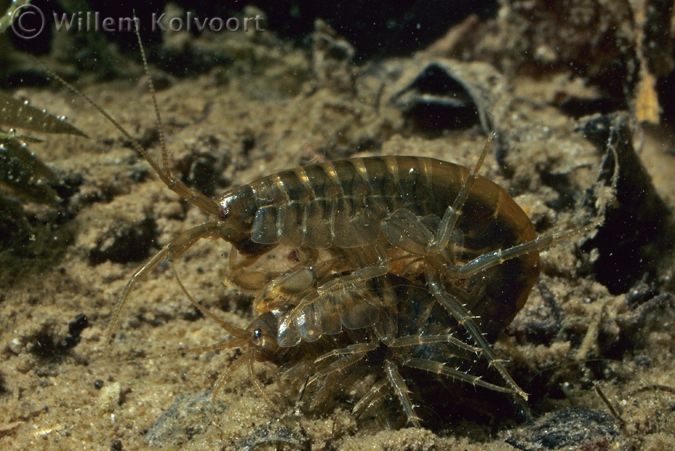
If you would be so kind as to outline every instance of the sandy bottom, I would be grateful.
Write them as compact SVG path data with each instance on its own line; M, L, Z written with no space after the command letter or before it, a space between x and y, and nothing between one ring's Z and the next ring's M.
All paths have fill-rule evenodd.
M206 221L207 215L182 201L162 184L147 164L98 112L63 89L23 89L13 93L54 114L64 115L91 138L49 136L32 150L78 189L65 208L73 217L39 240L42 246L32 258L4 252L0 280L0 448L8 450L139 449L160 445L167 449L237 449L396 450L632 449L671 450L675 424L675 375L674 302L668 296L643 308L650 300L672 288L668 262L662 264L650 288L616 295L595 280L589 268L594 255L578 250L583 237L567 241L541 253L543 273L527 304L495 347L520 385L532 395L533 423L521 423L512 410L492 412L485 423L454 421L441 430L414 429L388 430L384 422L363 422L350 415L351 399L330 410L301 415L292 409L294 394L280 392L274 365L258 364L256 372L268 391L290 398L288 405L272 406L259 396L244 369L233 375L213 405L218 427L210 420L210 388L238 354L233 350L217 353L174 353L182 349L208 345L223 339L226 333L210 319L197 314L176 283L169 265L164 262L137 285L122 315L118 338L107 348L102 337L123 288L137 267L175 236ZM486 139L477 129L427 134L409 125L390 99L397 77L358 73L354 89L344 89L345 78L313 74L310 60L298 51L260 46L266 53L241 56L245 62L185 80L163 75L158 97L174 172L213 198L229 186L245 184L261 176L312 161L375 154L409 154L434 157L470 166L475 161ZM542 181L542 173L563 174L574 204L595 181L602 155L574 129L578 122L548 104L556 91L577 89L569 81L515 79L512 105L500 127L513 130L510 152L501 165L489 154L481 173L505 187L532 218L540 234L577 227L587 219L586 209L552 209L560 193ZM195 245L174 266L191 295L228 322L244 327L251 321L250 298L224 285L230 248L225 242L206 240ZM106 110L157 158L159 148L150 97L144 84L135 80L79 81L78 86ZM675 202L675 158L658 131L647 130L642 157L658 192L671 208ZM72 348L64 344L80 314L86 315L80 343ZM396 61L401 70L420 69L419 61ZM596 383L615 410L614 417L594 387ZM538 337L550 326L558 332L545 339Z

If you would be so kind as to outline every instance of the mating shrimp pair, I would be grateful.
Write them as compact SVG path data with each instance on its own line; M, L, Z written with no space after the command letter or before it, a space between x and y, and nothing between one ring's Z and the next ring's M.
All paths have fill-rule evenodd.
M511 377L490 344L523 306L539 273L539 251L570 236L592 230L597 222L579 230L536 238L532 222L505 190L477 173L491 146L491 136L473 169L429 158L406 156L355 158L281 171L249 184L229 190L216 201L193 190L172 175L155 94L150 82L161 142L162 160L161 167L129 133L99 106L86 99L122 133L151 166L165 185L191 204L212 215L213 220L180 234L135 272L124 289L105 338L112 342L123 310L136 283L162 261L176 259L202 238L220 238L232 244L229 281L256 296L253 306L256 316L247 329L238 328L219 319L188 296L193 304L233 336L227 341L204 349L243 348L245 353L221 375L214 389L215 397L233 372L247 364L252 382L266 398L264 386L254 377L253 366L256 361L272 362L283 370L285 379L300 381L312 391L313 406L328 399L334 386L347 386L368 372L377 378L354 405L354 413L361 413L393 392L411 425L421 426L405 375L418 374L451 379L527 399L527 395ZM289 257L292 269L271 271L258 261L272 254Z

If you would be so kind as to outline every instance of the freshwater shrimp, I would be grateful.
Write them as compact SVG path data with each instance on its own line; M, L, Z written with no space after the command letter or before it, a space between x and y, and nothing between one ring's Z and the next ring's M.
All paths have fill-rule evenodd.
M202 238L219 238L231 244L229 282L257 295L253 306L258 315L246 330L221 325L233 338L225 345L217 345L212 348L246 347L245 355L229 368L216 383L216 393L229 376L247 361L251 375L254 361L268 361L278 365L296 362L291 368L303 368L313 386L330 386L329 380L382 348L386 357L380 361L385 375L356 406L359 412L381 398L385 385L391 386L412 425L420 426L400 368L411 368L526 398L527 394L518 386L489 345L524 304L539 273L539 251L573 235L590 231L599 225L597 221L581 229L537 238L530 219L501 186L477 174L491 146L491 136L473 169L429 158L409 156L355 158L295 168L231 189L216 200L188 187L171 173L161 117L150 77L149 83L159 131L162 165L155 161L131 135L103 109L85 96L88 102L108 119L145 159L164 184L182 198L215 218L174 238L135 272L124 288L105 336L106 343L112 342L124 308L136 283L164 260L174 261ZM414 306L423 304L407 300L404 286L414 286L426 305L442 308L444 321L406 331L398 325L415 318ZM458 353L465 359L468 352L477 355L503 379L501 384L486 382L466 369L450 369L448 359ZM299 262L289 271L261 271L254 268L262 256L290 250ZM400 279L408 281L383 291L377 286ZM145 71L149 72L144 50L140 45ZM454 353L435 350L443 346L454 348ZM382 296L388 290L397 296ZM314 360L296 356L304 353Z
M218 344L190 350L199 352L238 348L244 351L216 381L212 394L212 404L228 379L245 365L253 386L262 397L276 405L254 373L255 361L270 363L276 366L280 374L278 380L288 388L297 390L310 401L303 406L309 411L332 404L339 398L353 398L353 388L372 377L373 382L353 400L352 413L359 418L376 405L380 408L378 416L382 415L382 406L392 390L404 408L403 414L387 413L386 419L404 417L403 421L415 427L423 426L418 407L423 407L427 413L423 421L428 427L447 414L458 414L457 406L462 405L462 416L466 417L468 411L477 411L476 390L514 395L512 388L499 383L500 374L489 368L486 360L478 361L474 357L483 353L482 349L467 343L469 334L434 298L421 275L411 279L389 274L364 281L364 286L343 291L341 301L348 305L359 305L365 298L371 303L380 303L379 320L370 326L354 328L344 327L340 333L324 334L316 340L303 341L292 347L280 346L277 339L279 323L279 312L268 312L256 316L245 330L227 323L196 302L178 279L180 286L193 305L229 333L232 337ZM457 384L448 386L447 378L454 379L466 387L472 387L469 394ZM452 397L433 396L438 390L450 390L454 393ZM499 401L490 396L492 406ZM339 326L340 319L334 318Z
M363 359L381 346L398 350L395 358L385 360L387 380L401 401L411 423L420 426L398 367L405 366L528 398L527 394L515 383L489 345L521 308L539 274L539 250L574 235L592 230L597 222L580 229L536 238L532 224L524 213L502 188L476 173L491 145L489 139L473 170L437 160L412 157L354 159L325 164L320 169L344 175L347 182L333 190L355 186L359 167L378 174L371 179L380 185L376 190L369 179L361 179L362 185L371 184L362 196L353 196L350 201L363 203L361 216L352 221L353 228L369 226L379 231L359 246L329 247L330 258L307 263L270 282L254 302L256 313L274 312L279 318L278 341L281 346L290 347L317 340L323 336L363 329L370 331L365 341L328 352L338 361L311 378L309 382L332 372L341 372ZM402 329L394 326L404 318L409 322L412 315L401 314L400 297L387 303L378 287L383 277L394 275L416 279L427 292L427 299L432 299L445 309L444 334L431 336L429 331L420 328L410 335L401 334ZM470 348L501 375L504 386L483 385L482 379L447 366L447 359L401 358L400 348L432 343L459 346L451 332L463 334L464 351Z

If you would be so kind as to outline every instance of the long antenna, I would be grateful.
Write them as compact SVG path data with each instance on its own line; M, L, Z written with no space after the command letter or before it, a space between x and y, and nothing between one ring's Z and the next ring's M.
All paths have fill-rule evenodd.
M221 209L219 203L197 191L191 189L178 179L173 177L169 168L168 154L164 137L163 126L156 98L154 86L150 75L149 68L139 32L139 21L134 15L135 30L140 47L146 74L154 106L162 153L163 169L157 163L141 145L137 140L108 113L88 96L81 92L50 69L38 59L34 58L50 76L56 79L77 96L81 97L109 121L131 144L135 150L139 152L166 186L191 204L215 216L219 215Z

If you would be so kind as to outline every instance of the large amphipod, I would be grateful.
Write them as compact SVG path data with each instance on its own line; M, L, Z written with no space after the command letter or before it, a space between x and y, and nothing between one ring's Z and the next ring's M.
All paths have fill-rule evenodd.
M214 219L179 235L136 271L123 290L105 337L112 342L123 310L137 281L164 260L175 260L202 238L219 238L233 244L229 281L256 294L254 308L265 328L253 327L243 330L221 323L235 339L209 348L246 347L248 358L234 364L219 381L218 386L245 361L268 360L280 366L287 355L299 360L298 353L288 349L324 340L309 352L318 363L306 366L310 382L317 384L355 364L382 347L396 350L381 362L385 377L372 388L364 403L369 404L386 385L393 389L412 424L420 425L399 369L408 367L528 398L495 355L490 344L521 308L540 272L538 251L572 235L592 230L596 223L579 230L536 238L532 222L502 187L477 174L491 146L491 136L473 169L429 158L399 156L356 158L301 167L271 175L230 190L215 200L191 189L172 175L153 88L150 82L161 141L162 166L118 123L90 99L86 99L120 131L151 166L165 185L191 204L212 215ZM463 354L472 352L498 373L502 383L488 383L462 369L450 369L442 351L426 358L416 350L444 344ZM448 319L443 328L436 321L432 330L423 325L407 330L397 325L415 318L405 303L403 286L415 286L419 297L441 307ZM297 256L297 264L288 271L268 271L255 263L268 253L282 251ZM331 365L320 364L330 358Z

